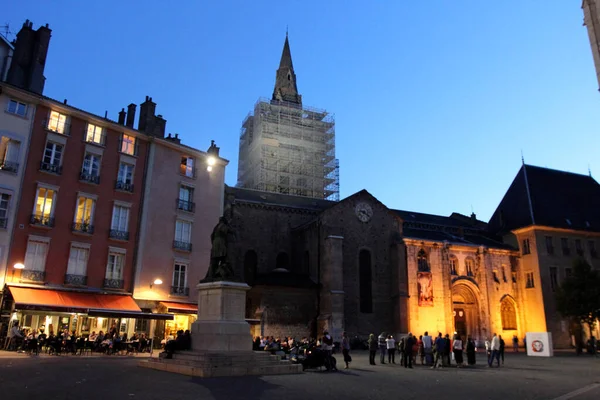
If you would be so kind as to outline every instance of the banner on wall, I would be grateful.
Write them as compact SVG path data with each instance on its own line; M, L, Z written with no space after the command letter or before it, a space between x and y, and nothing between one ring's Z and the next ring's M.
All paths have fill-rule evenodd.
M431 272L417 272L418 297L418 306L433 306L433 295L432 276Z
M553 353L552 334L549 332L527 332L526 335L526 343L525 343L528 356L549 357L553 357Z

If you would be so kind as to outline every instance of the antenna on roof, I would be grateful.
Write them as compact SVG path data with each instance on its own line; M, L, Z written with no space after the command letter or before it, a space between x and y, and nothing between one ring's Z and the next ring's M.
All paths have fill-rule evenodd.
M526 165L525 164L523 152L523 150L521 150L521 153L522 165Z
M588 171L589 177L592 177L591 168L590 169L590 165L588 162Z

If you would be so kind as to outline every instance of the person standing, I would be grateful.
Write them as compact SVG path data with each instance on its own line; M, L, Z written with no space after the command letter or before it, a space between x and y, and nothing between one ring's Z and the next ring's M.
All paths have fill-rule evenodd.
M405 368L410 368L412 369L413 346L415 345L415 340L411 333L408 333L408 336L405 341L404 364Z
M370 333L368 341L369 353L369 361L370 365L376 365L375 361L375 357L378 347L378 342L374 335L375 334Z
M500 343L498 336L494 332L492 340L490 344L491 356L489 357L488 364L489 367L492 367L493 362L494 358L497 360L497 366L499 367L500 363L499 359Z
M468 365L472 366L476 364L475 343L473 339L469 336L467 339L466 352L467 350L467 359Z
M452 346L455 359L456 363L459 368L463 366L463 342L461 336L457 333L454 338L453 344Z
M417 343L419 358L420 356L421 365L424 365L424 360L425 356L424 349L423 336L421 335L418 340ZM416 365L416 360L415 363Z
M446 334L444 340L443 364L443 365L449 367L450 365L451 342L449 338L449 334Z
M395 340L391 334L386 340L386 344L388 355L388 363L392 363L395 364L395 360L396 344Z
M387 336L385 332L383 332L379 335L378 340L378 344L380 352L380 362L381 364L385 364L385 358L387 351L386 342Z
M513 344L513 352L518 353L518 346L519 340L517 336L518 335L514 335L512 340Z
M431 336L430 337L427 331L426 331L424 335L422 340L423 342L423 346L426 364L429 366L433 364L433 340Z
M404 365L405 357L405 339L403 336L400 340L399 345L399 350L400 364L401 366Z
M502 365L504 365L504 361L505 345L505 341L503 340L501 335L499 335L499 357L500 357L502 361Z
M345 369L349 369L349 364L352 360L350 354L349 355L350 347L350 341L348 337L346 332L343 332L342 339L341 348L342 346L342 352L344 359L345 365Z
M438 367L438 362L440 367L444 366L443 365L443 360L445 348L445 341L442 336L442 332L439 332L438 336L435 341L434 349L435 353L435 359L433 364L432 369Z
M328 371L337 371L337 369L333 363L332 357L333 343L333 339L329 334L327 330L325 330L324 335L322 339L322 348L325 352L326 361L327 365L326 366Z

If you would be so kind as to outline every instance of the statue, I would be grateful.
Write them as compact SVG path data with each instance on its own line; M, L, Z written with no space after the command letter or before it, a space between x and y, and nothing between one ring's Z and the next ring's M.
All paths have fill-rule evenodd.
M232 280L234 277L233 269L227 259L228 253L228 236L233 233L233 232L225 217L221 217L213 230L211 237L212 246L211 251L211 256L209 268L206 277L200 282L209 282L227 280Z

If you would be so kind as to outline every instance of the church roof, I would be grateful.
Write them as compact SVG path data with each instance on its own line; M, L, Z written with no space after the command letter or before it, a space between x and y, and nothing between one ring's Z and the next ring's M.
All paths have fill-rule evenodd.
M519 171L489 222L489 227L492 232L501 234L532 225L596 232L600 232L600 185L590 176L524 164Z
M308 210L321 211L331 207L337 202L301 196L289 195L277 193L267 192L251 189L241 188L226 186L226 193L234 195L236 201L240 201L265 205L271 205L291 208L295 208Z
M293 66L290 47L289 44L288 36L286 33L286 36L283 49L281 58L279 66L280 70L282 68L288 68L293 70Z

